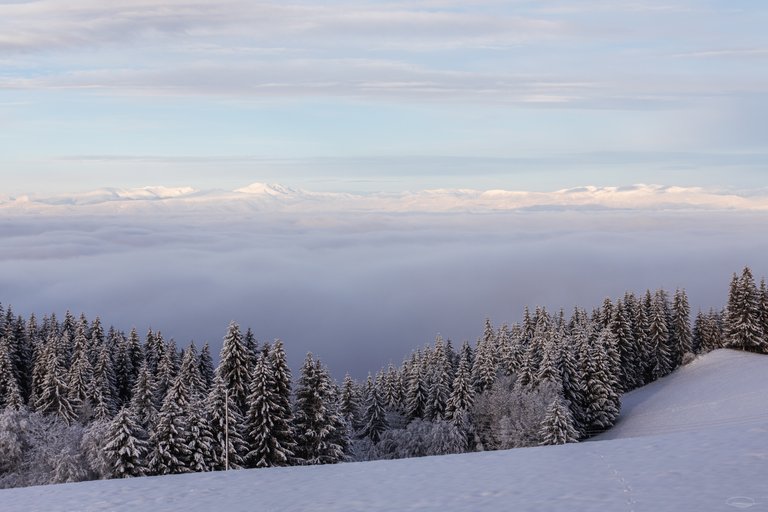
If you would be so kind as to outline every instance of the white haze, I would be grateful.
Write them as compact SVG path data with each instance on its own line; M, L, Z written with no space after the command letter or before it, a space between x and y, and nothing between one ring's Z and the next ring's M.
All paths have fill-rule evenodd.
M348 371L359 378L391 361L397 363L412 350L430 341L439 333L457 343L479 336L486 315L496 323L518 321L524 305L571 309L575 304L590 308L630 290L685 287L695 309L723 306L731 273L748 263L758 275L767 275L766 195L646 186L606 189L588 188L544 194L520 192L439 191L383 195L319 194L256 184L240 192L214 192L158 187L135 190L105 190L69 197L8 199L0 205L0 302L21 314L80 311L123 329L158 329L181 344L210 341L216 353L229 320L252 327L260 341L283 338L294 369L310 350L328 364L337 377Z

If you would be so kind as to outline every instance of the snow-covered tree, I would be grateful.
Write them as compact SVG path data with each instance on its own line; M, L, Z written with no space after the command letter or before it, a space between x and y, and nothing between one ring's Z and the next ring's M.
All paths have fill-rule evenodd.
M199 358L199 372L206 392L211 389L214 380L215 372L210 350L209 344L205 343L201 350Z
M69 389L66 381L67 373L63 366L57 350L57 343L50 342L46 345L45 352L42 356L45 366L45 376L41 385L40 394L35 405L37 411L47 414L54 414L69 424L76 420L76 413L69 398Z
M146 433L141 427L130 408L121 409L110 423L106 437L107 441L103 452L110 465L110 476L114 478L125 478L145 475L147 470L145 463L148 450L148 444L146 438Z
M496 353L496 336L489 319L485 319L485 324L483 337L478 340L472 371L472 379L476 391L480 393L491 388L496 379L497 362Z
M557 399L552 401L542 424L540 433L542 445L557 445L576 442L578 441L578 433L574 426L573 419L570 411L568 407L562 400Z
M371 381L370 375L366 387L365 407L362 422L362 427L359 433L360 436L369 438L375 444L380 440L381 436L389 427L383 401L376 387Z
M342 385L340 401L340 412L350 426L354 427L360 422L360 403L358 391L354 382L350 375L346 373Z
M248 410L250 356L246 347L238 324L233 321L228 328L221 351L218 371L238 407L242 411Z
M306 357L297 386L294 413L294 428L296 444L296 455L304 464L323 464L340 462L346 459L344 451L348 441L345 437L346 426L338 411L331 385L330 377L319 361L315 362L310 352Z
M761 309L761 297L756 287L750 267L745 267L741 276L732 287L729 299L726 320L726 347L762 353L768 352L768 342L764 337Z
M205 408L212 439L211 470L240 469L245 466L244 456L250 451L242 433L246 430L246 423L232 396L228 394L226 387L220 376L216 375L214 379L205 404Z
M136 419L140 427L148 431L152 430L157 421L158 408L156 401L156 394L155 383L152 375L149 370L148 363L144 362L140 370L132 391L132 397L130 405L133 415Z
M177 378L167 392L158 416L158 420L150 441L151 452L148 464L150 473L160 475L189 472L191 451L188 444L190 436L189 425L189 386L182 378Z
M246 441L249 447L245 460L249 467L268 467L289 465L293 462L296 448L292 429L282 409L271 365L262 355L256 361L248 399L250 405L246 419Z

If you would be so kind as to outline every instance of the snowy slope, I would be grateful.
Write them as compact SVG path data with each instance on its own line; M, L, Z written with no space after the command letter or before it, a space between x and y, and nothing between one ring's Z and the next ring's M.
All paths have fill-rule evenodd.
M0 508L3 512L60 511L291 511L499 511L503 510L626 511L711 511L749 508L768 511L768 374L768 357L722 350L706 356L664 380L628 395L624 414L616 431L605 434L600 440L580 444L414 459L300 468L285 468L95 482L0 491Z

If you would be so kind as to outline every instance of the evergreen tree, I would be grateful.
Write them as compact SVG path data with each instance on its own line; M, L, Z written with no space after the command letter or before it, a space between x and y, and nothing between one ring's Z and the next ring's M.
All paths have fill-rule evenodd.
M214 448L214 442L208 420L201 409L202 402L198 398L190 404L188 415L188 433L187 445L189 452L189 469L193 472L205 472L211 470L216 460Z
M313 360L312 355L308 354L302 367L301 373L296 392L296 399L294 417L294 427L296 443L296 456L306 464L321 464L341 462L345 459L344 447L339 444L338 440L343 438L344 424L333 401L330 379L327 373L320 363Z
M540 431L541 441L541 445L559 445L578 441L578 433L574 426L573 420L569 408L560 399L556 399L551 404L548 409Z
M768 352L768 343L764 338L761 309L761 297L756 287L752 273L749 267L745 267L740 278L736 283L735 289L732 289L727 312L726 339L725 347L762 353Z
M491 389L496 379L497 360L496 359L496 337L489 319L486 318L483 337L478 340L472 372L472 378L475 388L478 393Z
M3 334L0 338L0 411L8 407L17 410L23 405L23 400L21 395L21 391L14 374L10 351L7 340Z
M609 326L616 344L619 356L619 367L618 378L619 390L624 391L629 391L640 386L642 381L637 371L639 364L639 357L637 353L637 346L625 306L623 301L618 300L613 312L613 318Z
M655 380L664 377L672 371L673 365L668 345L669 336L666 316L663 303L660 296L656 295L652 304L652 316L650 317L649 336L649 344L652 348L652 363L651 380Z
M68 375L69 399L78 416L84 420L89 420L88 416L91 412L93 377L93 371L88 354L88 341L85 335L83 324L80 324L77 329L73 347L72 364L69 370Z
M249 372L252 372L255 367L256 362L259 356L259 352L258 343L253 332L249 326L246 332L244 338L244 342L246 350L248 355L249 361Z
M212 470L242 469L245 465L244 457L249 451L248 445L242 435L246 428L245 420L238 408L232 396L228 394L224 382L219 375L215 375L210 391L206 400L205 407L212 440L212 446L210 466Z
M420 354L418 352L413 354L408 368L407 379L406 402L406 416L411 420L424 417L429 390L427 385Z
M377 389L372 384L369 376L366 401L364 414L362 422L363 427L359 433L360 437L368 437L374 444L379 442L381 436L389 427L384 408L383 400L381 398Z
M192 342L184 352L181 367L179 371L180 376L185 379L190 388L190 395L193 400L201 399L207 395L207 389L200 372L199 361L197 351L194 342Z
M452 386L452 391L446 406L446 417L456 422L460 421L461 417L470 411L474 403L474 388L471 383L470 367L471 363L468 343L465 342L461 352L461 357L457 371Z
M41 385L40 395L37 400L36 406L36 410L44 414L49 414L56 415L70 425L76 418L76 414L69 398L69 391L66 381L66 372L61 362L57 349L56 342L47 344L43 358L46 366L44 379Z
M570 411L575 429L580 433L586 427L585 420L586 411L585 402L586 400L582 383L584 379L580 372L574 352L578 347L573 337L569 337L560 347L559 367L563 392L563 396Z
M584 367L582 374L585 379L585 393L587 404L586 413L587 433L601 432L613 426L619 414L620 408L620 400L615 379L611 372L611 363L605 346L611 342L606 339L612 335L608 329L603 329L597 339L592 345L583 363Z
M445 352L445 348L442 338L438 336L435 343L435 349L433 355L431 368L432 376L430 380L430 387L428 391L428 401L425 408L425 415L428 420L432 421L444 419L448 399L452 390L453 374L452 367Z
M157 424L154 430L150 443L152 450L149 460L149 469L152 474L161 475L190 472L191 452L188 444L190 436L189 425L189 388L183 378L177 378L166 395L159 413Z
M130 408L122 408L110 423L106 436L106 444L104 448L104 455L109 464L110 478L122 478L144 476L147 471L145 464L145 459L148 452L148 445L145 432L133 414Z
M149 433L153 430L157 420L158 410L156 402L156 394L155 383L147 362L142 365L132 391L132 397L130 406L132 414L136 419L140 427Z
M674 336L672 345L674 349L674 353L675 357L674 362L675 366L680 366L684 355L693 351L692 347L693 343L690 322L690 309L686 292L683 290L679 289L675 291L672 313L672 321Z
M548 333L546 337L542 342L542 356L535 381L536 385L547 382L559 385L561 381L561 375L558 367L559 347L555 340L553 333Z
M353 427L357 426L360 420L360 406L358 393L354 382L350 375L346 373L342 386L340 402L340 411L342 415L346 420L349 425Z
M215 375L213 363L208 343L205 343L201 350L199 358L199 372L206 392L211 389Z
M294 457L295 445L293 441L293 433L290 425L281 415L282 411L276 391L276 387L271 367L262 355L256 361L253 378L250 388L251 392L248 398L250 405L246 420L246 440L250 449L245 458L249 467L262 467L285 466L290 464Z
M240 411L248 411L249 379L250 356L243 340L239 327L233 320L230 324L222 346L218 371Z
M130 402L132 390L138 370L133 368L133 361L131 355L131 349L129 340L120 335L115 338L117 343L114 361L115 387L115 401L118 407L122 407Z
M92 402L94 417L100 420L106 420L112 418L116 409L115 390L115 377L110 354L109 347L102 343L93 372Z

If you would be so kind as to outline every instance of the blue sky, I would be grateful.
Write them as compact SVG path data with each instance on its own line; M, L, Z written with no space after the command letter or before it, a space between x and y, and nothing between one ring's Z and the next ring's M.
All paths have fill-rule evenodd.
M273 2L166 0L5 1L0 1L0 165L4 195L65 193L95 188L158 185L232 189L255 181L278 182L314 190L391 191L452 187L552 190L570 186L652 183L744 189L765 187L768 158L768 32L768 5L759 1L644 0L630 1L451 1Z

